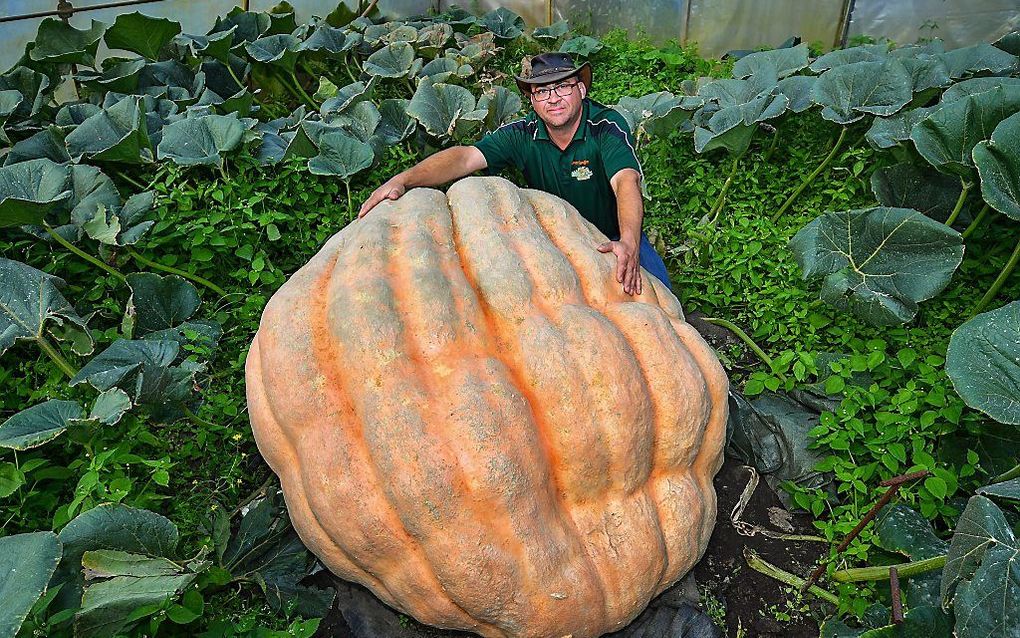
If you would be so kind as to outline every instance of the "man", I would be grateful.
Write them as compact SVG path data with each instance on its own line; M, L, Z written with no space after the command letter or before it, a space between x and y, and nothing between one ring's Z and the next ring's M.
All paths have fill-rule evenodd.
M617 258L616 278L628 295L642 294L641 266L670 287L664 263L641 230L643 207L640 181L643 177L628 124L617 112L587 98L593 75L588 61L578 68L567 53L544 53L525 61L521 76L516 77L518 87L534 109L527 117L503 125L471 146L456 146L436 153L384 183L361 205L359 219L384 199L398 199L408 188L441 185L486 168L492 173L511 163L522 170L529 187L549 192L566 200L611 240L597 247L600 252L613 252Z

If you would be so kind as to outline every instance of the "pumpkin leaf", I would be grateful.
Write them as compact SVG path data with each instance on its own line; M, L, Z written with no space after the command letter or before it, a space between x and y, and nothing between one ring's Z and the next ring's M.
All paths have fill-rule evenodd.
M422 55L431 58L433 58L443 51L446 45L454 36L453 28L449 24L443 23L435 23L421 29L418 33L416 41L418 52Z
M94 67L96 51L108 24L93 20L89 29L77 29L57 18L48 17L41 22L34 42L35 46L29 52L30 60L52 64L82 64Z
M204 35L182 34L174 39L177 45L184 48L193 57L208 57L226 63L229 57L230 51L234 43L233 37L236 26L229 29Z
M17 121L27 119L37 115L46 102L51 90L49 77L25 66L17 66L0 77L0 90L17 90L23 98L8 115Z
M866 133L866 139L875 149L885 149L895 147L910 140L910 136L914 126L933 112L937 107L922 107L905 110L885 118L879 117L874 118L872 125Z
M1020 87L1020 78L1006 77L977 77L954 83L942 95L939 102L940 105L947 104L969 96L988 91L998 87Z
M0 608L0 636L15 636L37 600L46 592L49 581L60 560L62 548L56 534L50 531L41 531L0 537L0 598L4 603Z
M587 58L601 50L605 45L599 40L589 36L581 35L565 40L560 46L559 51L571 54L578 57Z
M1003 36L992 45L995 47L1014 55L1020 56L1020 31L1014 31Z
M985 413L1001 423L1020 425L1020 325L1020 302L1013 302L998 309L980 314L958 327L951 336L946 359L946 370L956 390L967 405Z
M978 489L977 493L984 495L994 496L1016 500L1020 500L1020 477L992 484Z
M986 43L980 43L971 46L955 49L939 54L948 69L950 77L956 79L981 72L1000 73L1015 67L1018 61L1018 57Z
M56 126L50 126L15 144L9 151L5 160L5 165L10 165L20 162L42 158L48 159L58 164L70 163L70 158L64 144L64 132Z
M370 101L360 101L344 111L329 118L327 125L331 129L338 126L343 130L361 142L369 143L381 120L381 115L375 104Z
M966 638L977 636L1007 635L1006 628L1020 626L1020 546L1001 510L990 500L982 496L973 496L969 500L954 533L943 572L941 592L944 608L952 601L956 617L956 635Z
M325 24L320 24L311 34L311 35L297 46L297 51L319 52L332 55L336 55L344 52L354 45L346 36L342 29L331 27Z
M386 145L394 145L402 141L412 134L416 127L416 122L407 112L410 101L405 99L385 99L380 104L379 110L381 119L375 132Z
M353 105L359 102L370 99L376 82L376 76L373 76L367 84L363 82L356 82L347 85L337 90L335 95L324 101L320 109L320 113L324 117L334 114L341 113Z
M202 302L195 286L183 278L176 275L161 276L151 273L133 273L126 276L132 294L129 303L135 312L135 334L141 336L149 332L175 327L191 318Z
M778 88L780 93L788 98L788 110L794 113L801 113L813 107L812 94L818 78L815 76L796 75L782 79L778 83Z
M98 390L105 391L115 386L121 387L132 386L131 382L146 374L157 376L160 370L169 366L177 356L179 350L177 342L169 341L135 340L121 339L114 342L105 350L91 359L68 383L73 386L86 382Z
M475 98L468 89L454 85L433 82L430 78L425 78L420 82L408 108L408 114L419 122L430 135L439 138L447 138L452 136L457 122L462 116L475 110Z
M509 90L504 87L496 86L490 91L485 92L479 99L477 105L478 109L486 111L484 125L487 130L494 130L506 122L518 115L523 107L522 101L518 93Z
M734 78L743 79L753 75L758 75L765 73L781 79L791 75L807 67L809 62L808 46L806 42L793 47L754 52L739 59L733 65L732 74Z
M51 399L45 402L18 412L0 424L0 447L22 451L38 447L56 438L66 430L72 421L81 419L83 415L82 409L77 402Z
M68 134L65 140L71 158L77 163L86 157L90 159L130 163L138 163L142 161L151 161L151 149L142 107L142 98L137 96L128 96L92 116Z
M0 354L6 352L16 341L23 340L40 341L44 338L47 321L54 321L59 325L66 321L84 327L86 323L58 291L65 283L59 278L16 261L0 257L0 344Z
M806 280L823 278L821 299L874 325L891 325L909 321L916 312L918 303L939 293L948 283L963 257L962 239L959 233L913 210L875 206L874 208L825 213L802 228L789 243Z
M180 23L164 18L151 17L136 11L118 15L113 26L108 29L105 34L105 42L112 49L120 49L133 52L153 61L157 60L160 52L182 31Z
M67 130L72 129L82 123L89 117L98 113L103 109L100 106L89 103L68 103L61 106L55 115L54 124Z
M888 551L902 554L914 561L940 556L946 553L949 544L936 536L928 520L905 504L892 504L882 510L876 522L876 535L879 546Z
M532 37L538 40L556 40L565 35L569 30L569 25L567 20L559 20L549 25L535 28L532 33Z
M246 11L240 7L236 7L223 17L217 17L214 27L209 33L210 37L220 32L233 31L233 45L235 49L239 49L246 43L254 41L269 31L271 24L271 18L267 13Z
M0 227L41 223L50 209L69 198L71 194L69 187L70 169L66 166L55 163L49 159L42 158L17 163L10 166L0 167Z
M695 150L700 153L719 148L726 148L731 154L740 155L747 149L758 123L780 116L785 112L789 102L785 95L779 94L777 84L763 74L749 80L727 79L711 83L703 87L701 96L714 100L716 104L708 104L695 114Z
M363 70L370 75L386 78L396 78L408 76L415 58L414 46L406 42L396 42L385 46L374 53L365 61Z
M218 323L211 321L203 321L188 321L171 328L154 331L145 335L144 339L159 341L170 340L179 344L180 352L193 352L197 347L210 354L214 351L222 334L222 328Z
M888 116L898 111L911 101L913 96L911 76L903 64L896 60L888 60L883 62L858 62L837 66L821 74L813 90L813 100L822 107L821 116L826 119L844 125L858 121L866 115Z
M318 175L331 175L336 176L345 181L349 181L352 176L361 171L370 167L374 159L374 154L371 146L343 132L337 131L323 134L319 140L319 155L308 161L308 167L311 173Z
M105 90L123 93L132 93L137 90L142 72L146 66L146 62L142 57L131 60L123 61L109 66L101 73L85 71L78 74L74 77L84 84L100 91Z
M525 21L520 15L504 7L500 7L487 13L480 18L480 22L486 28L494 34L496 38L504 40L512 40L522 35L525 28Z
M263 37L246 44L245 49L251 58L257 62L280 67L292 73L296 64L300 42L296 37L288 34L278 34Z
M872 175L871 180L872 191L881 205L889 207L914 209L939 222L945 222L953 211L961 191L960 179L939 172L928 167L908 162L877 169Z
M115 425L127 411L133 406L128 394L119 388L111 388L98 396L91 410L88 419L107 425Z
M817 58L808 66L812 72L819 73L838 67L861 62L870 62L883 61L889 54L887 45L881 44L870 44L840 49L836 49Z
M991 135L990 139L976 144L972 152L972 156L980 178L982 195L989 206L1015 220L1020 221L1020 155L1020 111L998 123Z
M441 57L435 59L424 65L417 75L417 77L429 77L436 83L446 82L452 77L458 75L458 72L462 65L454 58L450 57Z
M120 195L115 185L110 178L97 168L89 165L82 164L70 166L70 182L71 194L66 204L70 211L70 222L80 227L94 219L98 211L113 211L120 207L121 200Z
M241 144L244 137L245 127L236 115L206 115L181 119L166 126L157 149L158 159L169 159L175 163L183 166L206 165L222 165L222 155L237 149Z
M920 154L939 171L958 175L972 182L977 176L972 157L972 153L977 143L987 138L999 123L1014 113L1020 111L1020 87L1000 86L992 90L968 96L942 106L916 124L911 133L911 138Z

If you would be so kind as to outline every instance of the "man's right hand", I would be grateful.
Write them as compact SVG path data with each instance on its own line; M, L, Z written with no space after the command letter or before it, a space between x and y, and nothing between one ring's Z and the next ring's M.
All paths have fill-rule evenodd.
M363 217L380 202L386 199L395 200L402 196L406 192L406 188L399 177L393 177L375 190L365 202L361 206L358 216L359 219Z

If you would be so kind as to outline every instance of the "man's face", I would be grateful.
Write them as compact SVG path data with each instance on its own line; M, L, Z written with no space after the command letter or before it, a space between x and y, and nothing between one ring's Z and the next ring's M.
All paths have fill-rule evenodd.
M550 128L562 128L573 122L579 116L586 90L577 75L555 83L541 85L533 88L530 97L531 103L537 114Z

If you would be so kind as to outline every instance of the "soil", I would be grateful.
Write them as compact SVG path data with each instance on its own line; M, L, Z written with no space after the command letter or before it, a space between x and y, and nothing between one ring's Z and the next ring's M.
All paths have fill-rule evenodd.
M744 547L750 548L771 564L803 577L807 575L828 547L825 543L775 539L759 534L744 536L731 523L730 514L740 497L751 476L746 468L728 457L715 480L718 503L717 523L705 554L692 572L701 596L701 609L718 622L725 613L724 632L731 638L814 638L818 636L818 603L809 599L798 600L793 588L749 568L744 557ZM337 581L338 600L319 626L315 638L470 638L473 634L441 630L422 625L382 604L363 587ZM809 515L789 515L774 492L761 480L740 517L741 521L782 532L773 521L787 522L796 534L814 534ZM690 581L682 581L662 595L667 596L677 588L691 589ZM681 638L673 635L653 636L642 632L644 638Z

